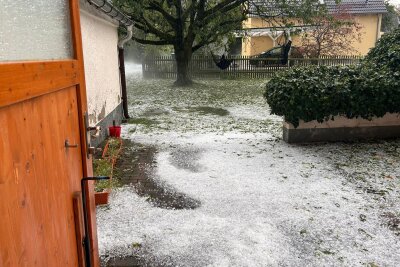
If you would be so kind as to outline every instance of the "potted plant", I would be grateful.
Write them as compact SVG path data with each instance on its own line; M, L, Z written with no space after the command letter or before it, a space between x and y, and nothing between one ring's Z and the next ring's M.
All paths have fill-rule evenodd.
M118 183L113 177L113 170L122 146L122 140L119 138L109 138L107 141L103 151L102 157L99 159L94 159L93 164L93 171L95 176L107 176L111 178L108 180L101 180L95 182L95 201L96 205L101 205L108 204L109 195L112 187L117 187Z
M96 181L95 184L95 203L96 205L100 205L107 204L108 202L109 195L110 191L110 186L112 178L112 164L109 160L101 158L102 159L94 159L93 162L93 171L95 176L106 176L110 177L110 180L104 180Z

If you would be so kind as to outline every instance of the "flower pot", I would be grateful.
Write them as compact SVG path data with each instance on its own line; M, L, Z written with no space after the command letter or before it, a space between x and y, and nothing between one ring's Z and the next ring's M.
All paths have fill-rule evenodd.
M118 137L119 139L121 132L121 126L110 126L109 129L109 135L112 137Z
M109 190L104 190L106 191L99 192L95 192L95 205L104 205L108 204L109 198Z

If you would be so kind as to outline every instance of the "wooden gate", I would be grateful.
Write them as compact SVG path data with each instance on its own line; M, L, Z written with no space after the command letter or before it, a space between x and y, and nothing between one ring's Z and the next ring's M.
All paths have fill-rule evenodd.
M91 175L91 159L87 157L86 140L87 136L84 115L86 108L86 97L79 15L79 0L70 0L69 4L73 49L73 58L62 60L0 62L0 266L81 266L85 264L81 239L83 232L74 215L73 197L78 195L81 190L80 183L82 177ZM93 266L99 266L98 258L94 200L91 188L86 188L89 216L89 234L92 246L90 255Z

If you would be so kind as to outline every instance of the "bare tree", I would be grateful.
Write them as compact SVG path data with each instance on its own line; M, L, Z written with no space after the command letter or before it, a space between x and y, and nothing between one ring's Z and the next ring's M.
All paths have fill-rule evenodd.
M301 44L302 42L302 48L305 54L309 57L319 57L322 55L326 55L330 56L347 54L356 52L353 46L353 42L360 42L362 34L362 26L355 21L354 17L343 9L339 9L336 13L328 15L318 16L311 19L311 25L302 35Z

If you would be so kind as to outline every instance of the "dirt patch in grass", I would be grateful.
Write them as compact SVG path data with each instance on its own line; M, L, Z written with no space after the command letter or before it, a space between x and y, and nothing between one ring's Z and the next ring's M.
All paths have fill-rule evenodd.
M132 119L128 119L127 123L130 124L137 124L146 126L150 126L158 123L157 121L146 118L130 118Z
M198 149L189 147L188 148L184 147L180 147L175 149L171 151L170 156L170 161L172 165L179 169L184 169L193 172L199 172L203 171L205 167L198 163L198 161L201 157L202 151Z
M400 236L400 214L396 214L393 212L386 212L381 215L385 225L392 231L393 231L395 235Z
M153 108L146 110L142 115L142 116L147 117L157 116L162 115L168 115L169 113L170 112L166 110L161 108Z
M165 264L159 262L153 263L152 261L141 256L141 257L134 255L136 256L119 257L110 259L107 263L102 263L101 266L104 267L148 267L155 266L160 267L175 266L177 265ZM140 247L135 247L135 249L139 249L140 251ZM147 255L150 257L151 259L151 255Z
M181 112L198 113L201 115L208 115L225 116L229 115L229 111L223 108L219 108L207 106L201 106L197 107L178 108L178 107L172 108L176 111Z
M114 258L110 260L107 264L103 264L100 266L107 267L139 267L144 266L143 261L141 258L133 256L129 257L119 258Z
M200 201L194 199L176 190L170 186L157 180L152 171L156 165L155 154L156 156L157 150L153 147L134 143L129 140L123 140L124 148L118 161L115 167L115 174L122 185L133 185L138 195L146 198L154 206L167 209L194 209L200 206Z

